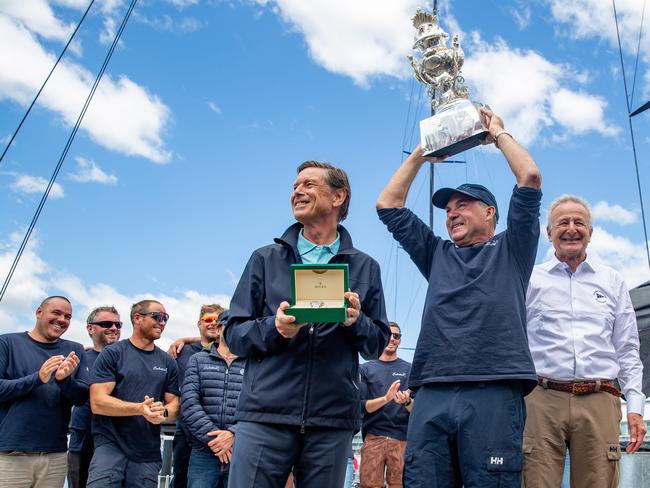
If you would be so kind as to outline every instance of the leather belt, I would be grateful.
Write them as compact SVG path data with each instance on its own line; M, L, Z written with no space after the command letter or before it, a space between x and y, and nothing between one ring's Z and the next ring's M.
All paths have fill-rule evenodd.
M584 395L600 391L608 393L616 397L621 397L622 393L615 385L613 380L594 380L570 382L562 382L554 381L550 379L542 377L538 377L538 385L544 388L569 393L576 395Z

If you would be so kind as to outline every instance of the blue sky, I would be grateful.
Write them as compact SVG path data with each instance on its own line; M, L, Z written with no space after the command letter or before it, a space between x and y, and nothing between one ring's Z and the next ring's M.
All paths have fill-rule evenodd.
M75 319L66 337L87 343L82 323L91 307L114 302L126 319L130 303L147 296L161 299L172 317L160 345L193 332L200 304L215 301L227 304L252 249L267 244L292 223L289 196L297 165L308 158L329 161L348 170L353 190L350 216L345 223L357 245L381 264L389 316L404 326L404 346L415 345L426 283L377 219L373 202L418 135L416 122L429 111L422 88L413 79L408 61L414 30L409 20L418 6L432 3L407 0L306 1L302 0L141 0L137 5L42 214L36 231L0 307L0 333L30 329L36 304L47 294L65 294L72 299ZM649 279L612 6L610 0L470 1L440 2L441 24L451 34L460 34L466 58L463 71L473 99L486 103L505 119L506 128L529 149L543 171L543 223L551 199L568 192L580 194L594 206L595 230L589 252L622 272L631 287ZM0 276L4 278L94 78L129 3L119 0L98 1L0 168ZM4 146L85 8L88 0L0 0L0 138ZM492 146L461 154L465 164L436 165L435 186L455 186L466 181L482 183L493 189L504 213L514 181L503 159ZM644 1L617 1L628 81L632 83ZM650 100L650 10L646 12L632 106ZM650 205L650 123L646 113L634 119L643 195ZM428 173L424 169L412 187L408 207L428 219ZM436 210L434 229L445 235L443 211ZM548 241L540 239L538 263L549 255Z

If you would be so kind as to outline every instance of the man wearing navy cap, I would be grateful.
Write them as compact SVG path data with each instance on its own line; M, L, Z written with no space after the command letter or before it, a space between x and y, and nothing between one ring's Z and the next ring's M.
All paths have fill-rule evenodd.
M507 230L494 234L499 215L495 196L482 185L468 184L438 190L433 197L433 205L446 210L446 226L451 240L442 239L414 214L404 207L409 188L426 160L418 146L395 173L377 201L378 215L429 282L418 340L408 385L418 395L410 417L405 456L404 485L413 488L462 486L466 488L519 487L521 482L522 456L522 436L525 418L524 396L536 385L536 376L526 337L525 293L534 263L538 244L541 173L530 155L504 128L502 119L486 109L481 109L489 131L488 142L494 141L505 157L516 179L507 217Z

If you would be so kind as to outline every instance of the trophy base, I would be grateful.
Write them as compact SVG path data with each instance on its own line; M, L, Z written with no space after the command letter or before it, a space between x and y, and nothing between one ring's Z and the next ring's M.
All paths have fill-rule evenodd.
M455 155L477 146L486 138L489 133L488 131L482 131L466 139L456 142L449 146L429 152L423 152L423 156L442 157L447 157Z
M445 157L454 155L479 145L489 134L483 122L483 117L478 110L483 104L466 100L458 100L441 109L434 115L420 122L421 145L424 156Z

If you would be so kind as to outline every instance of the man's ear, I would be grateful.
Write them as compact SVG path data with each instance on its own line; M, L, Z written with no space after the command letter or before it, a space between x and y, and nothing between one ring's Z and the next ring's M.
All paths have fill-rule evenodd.
M342 206L345 201L347 197L347 192L345 189L341 188L334 191L334 196L333 203L334 207L338 207Z

